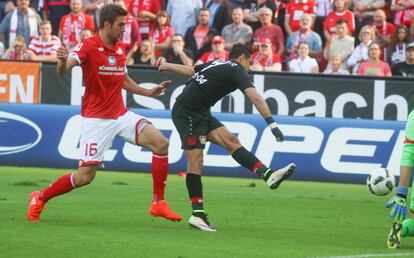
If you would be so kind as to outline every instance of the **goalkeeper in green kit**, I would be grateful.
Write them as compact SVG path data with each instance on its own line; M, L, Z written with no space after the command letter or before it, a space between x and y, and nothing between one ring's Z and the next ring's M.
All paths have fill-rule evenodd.
M400 164L400 172L399 185L397 189L396 196L392 197L387 203L386 208L392 208L390 215L394 220L392 228L387 240L388 248L393 249L399 248L401 243L401 237L414 236L414 196L412 191L410 210L410 218L406 219L407 213L407 206L406 201L408 193L408 189L412 173L414 158L414 110L409 113L407 121L405 133L405 139Z

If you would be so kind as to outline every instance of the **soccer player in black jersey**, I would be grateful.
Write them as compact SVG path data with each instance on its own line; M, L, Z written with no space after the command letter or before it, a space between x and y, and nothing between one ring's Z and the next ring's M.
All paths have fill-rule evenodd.
M236 137L219 121L210 113L210 108L219 100L228 94L238 89L246 95L264 118L278 142L283 141L283 135L272 117L267 104L253 86L246 73L249 69L251 61L250 48L236 43L229 54L230 61L214 61L193 67L169 63L162 57L157 60L156 65L160 71L170 71L185 75L190 76L182 93L177 98L172 110L172 119L181 139L183 151L188 161L186 183L193 210L193 212L188 224L201 230L213 232L217 230L208 222L203 206L203 198L201 177L203 164L203 150L207 140L222 146L228 150L236 162L263 178L271 189L275 189L295 171L295 164L290 164L278 170L273 170L264 165L254 154L244 148Z

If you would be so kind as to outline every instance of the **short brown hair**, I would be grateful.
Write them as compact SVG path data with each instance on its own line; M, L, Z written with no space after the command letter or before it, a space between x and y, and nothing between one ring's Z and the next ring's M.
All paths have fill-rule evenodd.
M50 20L42 20L39 27L43 26L44 25L48 25L46 24L52 25Z
M128 14L126 10L119 6L114 4L107 4L109 5L105 5L101 10L100 15L100 24L99 28L101 29L104 28L104 22L107 21L108 21L112 26L117 17L123 16L127 16L127 14Z

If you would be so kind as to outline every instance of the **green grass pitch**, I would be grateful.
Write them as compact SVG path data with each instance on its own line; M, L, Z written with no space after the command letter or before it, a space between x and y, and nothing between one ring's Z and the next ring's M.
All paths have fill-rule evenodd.
M100 170L92 184L55 199L48 203L39 223L30 223L25 219L29 194L34 190L43 188L68 171L55 169L0 167L0 257L179 257L183 258L216 257L408 257L414 257L414 239L404 239L401 249L393 251L386 248L386 239L391 224L385 204L389 197L376 197L369 193L365 185L357 185L288 181L282 184L278 190L270 191L262 180L212 177L203 177L205 206L212 224L218 229L217 233L202 232L190 228L187 222L190 212L184 178L173 175L169 176L166 196L173 209L185 217L183 221L176 223L148 216L148 208L151 198L152 181L149 173L114 173Z

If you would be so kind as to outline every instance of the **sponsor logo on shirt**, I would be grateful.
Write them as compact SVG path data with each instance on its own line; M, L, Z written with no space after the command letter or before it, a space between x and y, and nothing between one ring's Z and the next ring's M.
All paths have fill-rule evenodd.
M116 65L116 60L114 56L109 56L108 59L108 63L111 65Z

